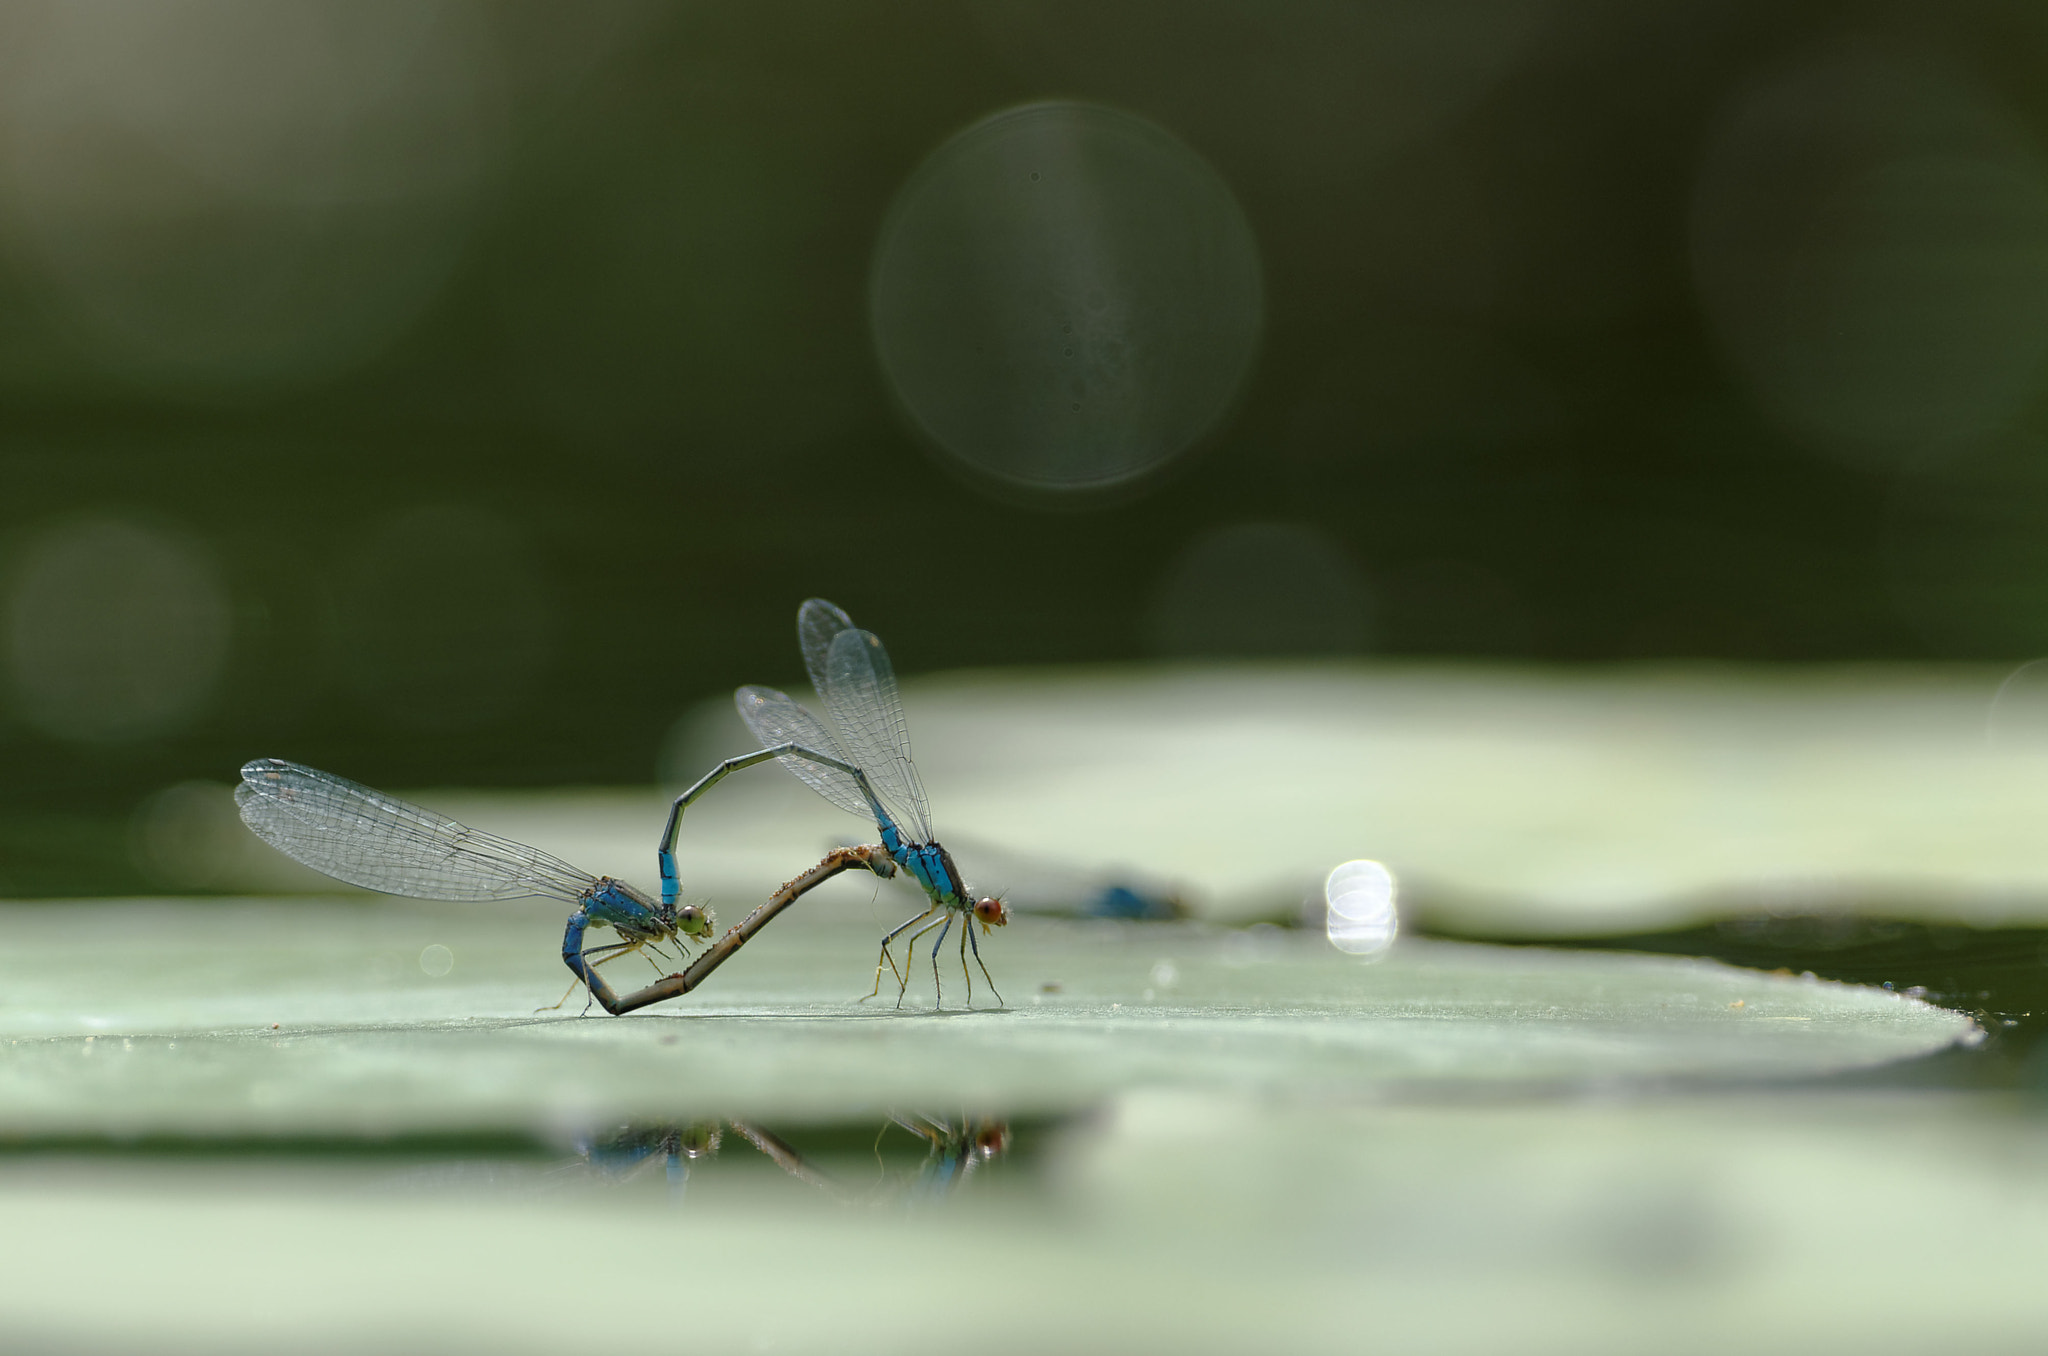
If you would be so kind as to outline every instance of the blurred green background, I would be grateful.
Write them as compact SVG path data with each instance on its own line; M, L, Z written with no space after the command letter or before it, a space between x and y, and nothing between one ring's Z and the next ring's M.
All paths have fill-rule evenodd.
M147 795L268 753L386 786L646 784L677 715L741 681L794 681L793 607L823 593L887 638L901 670L1240 655L2021 661L2048 650L2048 159L2047 19L2036 5L1284 4L979 4L9 5L0 27L0 890L19 895L144 888L124 827Z
M0 12L0 897L0 1193L8 1350L558 1350L599 1330L707 1350L1355 1349L1834 1350L1856 1331L1974 1350L2038 1347L2048 1182L2039 1121L2047 1072L2048 575L2048 16L2042 5L1454 0L693 4L631 0L9 0ZM324 766L597 869L645 880L665 782L740 749L730 688L801 681L792 614L819 594L888 639L948 843L1019 915L985 946L1005 1007L861 1006L873 945L907 900L843 877L690 999L613 1021L557 1008L559 901L482 908L334 897L242 830L226 788L256 755ZM726 921L853 824L785 775L760 773L692 810L684 878ZM1385 958L1344 931L1343 864L1377 871ZM1121 889L1186 908L1176 923L1049 918Z

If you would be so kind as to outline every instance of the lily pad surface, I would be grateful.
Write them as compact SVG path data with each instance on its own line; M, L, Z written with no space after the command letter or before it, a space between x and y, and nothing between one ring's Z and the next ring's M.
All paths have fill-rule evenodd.
M378 1136L470 1132L548 1133L636 1118L775 1115L817 1121L900 1107L997 1109L1009 1115L1073 1111L1135 1088L1179 1088L1266 1096L1804 1078L1914 1057L1976 1036L1969 1018L1887 991L1745 971L1703 961L1437 943L1401 944L1376 964L1341 954L1310 933L1022 919L981 942L1008 1005L998 1009L976 970L973 1011L951 941L939 953L946 1009L935 1013L928 951L899 1010L886 974L884 998L868 1003L880 925L805 900L690 996L623 1018L579 1015L582 996L542 1013L568 983L553 909L390 902L340 905L293 901L104 903L84 931L74 913L0 915L0 1135L21 1139L109 1136ZM612 967L626 983L655 969L629 956Z
M1070 907L1117 885L1223 922L1294 915L1339 862L1378 859L1398 876L1405 915L1463 935L1564 936L1647 931L1741 913L1850 910L1989 926L2048 921L2048 700L1990 667L1645 668L1590 671L1385 663L1278 667L1167 667L943 675L905 684L905 702L939 830L975 886L1005 892L1022 907ZM732 776L689 812L680 841L685 887L719 905L760 898L830 844L872 833L771 765ZM606 873L648 884L669 794L650 788L531 794L412 790L421 802ZM167 878L259 893L334 888L261 846L236 821L225 789L181 788L141 836L196 859L167 863ZM676 790L752 742L722 697L680 720L663 767ZM873 890L840 884L829 898L865 899Z
M1650 930L1741 912L1852 909L1988 924L2048 920L2048 698L2000 686L2008 671L1983 667L1651 667L1581 671L1384 663L1318 666L1140 668L1060 674L969 673L932 678L906 689L905 703L940 829L973 875L977 845L1003 849L978 869L1000 884L1017 859L1065 858L1167 884L1205 918L1287 914L1340 862L1365 857L1388 864L1411 902L1449 930L1531 936ZM670 770L679 778L743 735L716 701L685 728ZM796 823L786 788L754 782L740 784L720 812L738 812L740 797L764 797L755 825Z

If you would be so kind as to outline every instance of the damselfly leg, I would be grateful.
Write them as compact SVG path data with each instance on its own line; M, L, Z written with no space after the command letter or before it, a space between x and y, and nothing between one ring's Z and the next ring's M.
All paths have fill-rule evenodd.
M905 938L905 958L899 984L899 995L896 1005L899 1009L906 994L909 967L914 963L914 949L917 942L925 935L949 920L942 910L934 909L934 914L938 915Z
M942 925L930 953L930 957L935 987L935 1009L942 1005L942 992L937 957L950 930L951 925L954 920L949 912Z
M592 996L610 1013L618 1015L690 992L751 939L779 913L816 886L847 870L860 869L885 878L895 875L897 867L882 849L871 845L836 849L812 868L782 886L769 900L716 940L681 973L669 975L636 992L620 997L581 954L582 927L588 922L582 914L573 915L563 943L563 960L589 986Z
M879 983L885 963L894 977L899 978L899 1004L902 989L907 988L907 977L904 972L898 969L894 958L890 951L891 944L908 929L929 919L939 911L939 906L935 905L918 915L914 916L886 934L881 943L880 957L875 974L875 986L871 994L858 1001L864 1002L879 995Z
M967 940L972 950L977 967L981 968L990 989L994 992L1000 1006L1006 1005L979 955L978 942L971 923L964 928ZM970 1000L971 1004L971 976L969 982ZM963 972L965 972L965 965L963 959Z
M972 926L963 926L963 933L958 945L959 957L967 990L967 1006L971 1009L973 1005L972 984L971 975L966 968L966 952L968 938L972 931Z
M647 958L659 978L664 972L646 952L651 951L670 959L654 939L642 938L586 948L580 953L595 969L626 954L638 953ZM583 985L581 977L574 979L557 1004L535 1009L535 1012L559 1010L576 988Z

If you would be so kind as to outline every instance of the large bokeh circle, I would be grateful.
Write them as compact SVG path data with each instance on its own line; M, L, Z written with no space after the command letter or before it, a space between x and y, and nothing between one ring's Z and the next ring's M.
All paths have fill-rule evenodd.
M1262 283L1256 242L1226 183L1199 155L1150 121L1102 107L1064 101L1025 106L993 115L941 144L898 193L879 238L871 278L871 320L880 363L909 417L935 444L977 471L1016 485L1054 492L1120 485L1166 464L1196 444L1228 410L1252 363L1262 321Z

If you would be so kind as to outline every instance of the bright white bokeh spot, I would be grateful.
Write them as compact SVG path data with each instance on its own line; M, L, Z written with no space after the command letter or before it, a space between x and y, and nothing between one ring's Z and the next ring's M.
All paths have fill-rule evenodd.
M1229 409L1250 367L1262 325L1263 295L1257 243L1228 186L1205 160L1163 129L1141 118L1090 104L1055 102L1010 109L977 123L937 148L899 192L878 240L871 279L871 317L880 363L909 417L936 444L971 467L1011 484L1055 492L1125 483L1176 458L1200 440Z
M1331 871L1325 882L1326 930L1330 943L1342 952L1375 958L1387 951L1397 937L1396 884L1392 873L1378 861L1362 859L1344 863Z
M231 628L231 610L226 590L203 546L178 534L118 519L87 519L52 528L30 546L13 571L7 592L5 662L14 704L23 720L47 734L80 741L113 742L169 733L188 723L209 701L226 660Z
M420 954L419 961L420 968L426 975L436 978L444 977L452 971L454 959L451 949L441 944L429 944Z

